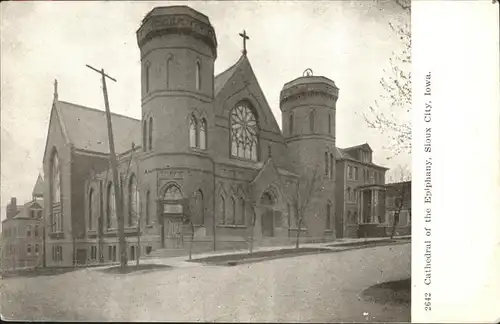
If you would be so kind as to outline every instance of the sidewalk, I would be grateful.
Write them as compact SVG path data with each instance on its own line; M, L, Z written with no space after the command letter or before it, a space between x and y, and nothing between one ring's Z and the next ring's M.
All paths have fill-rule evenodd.
M329 242L317 243L302 243L298 246L301 248L311 248L328 249L334 251L339 251L357 249L367 247L371 247L373 243L378 246L392 244L396 244L396 242L390 242L390 237L378 237L376 238L344 238ZM188 251L185 256L173 257L155 257L141 258L140 263L143 264L159 264L171 266L177 268L208 266L202 263L188 261ZM200 259L208 257L234 255L248 254L248 249L233 251L215 251L193 254L192 256L192 260ZM288 249L293 249L296 245L290 245L263 247L257 247L253 249L253 252L258 252ZM395 236L392 241L411 242L411 235L407 235L405 236ZM128 265L135 265L135 261L130 261Z

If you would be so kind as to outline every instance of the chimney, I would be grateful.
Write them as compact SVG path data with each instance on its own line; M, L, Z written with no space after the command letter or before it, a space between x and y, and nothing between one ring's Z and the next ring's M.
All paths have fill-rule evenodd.
M13 217L17 214L17 201L16 197L11 197L11 201L10 204L7 205L6 215L8 219L12 218Z

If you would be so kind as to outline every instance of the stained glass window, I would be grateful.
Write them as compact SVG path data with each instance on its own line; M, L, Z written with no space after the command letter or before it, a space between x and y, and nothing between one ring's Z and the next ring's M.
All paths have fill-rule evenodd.
M248 105L243 103L235 107L232 112L230 121L231 123L231 156L257 161L257 151L258 131L257 122L255 116Z
M116 228L116 213L115 194L114 187L112 183L109 183L108 187L107 196L107 227L110 228Z
M139 203L140 201L139 196L139 192L135 175L132 175L130 179L128 196L129 194L129 226L132 226L138 218L139 214Z
M52 164L52 186L51 190L52 198L52 204L56 204L60 203L60 170L58 156L56 152L53 157Z

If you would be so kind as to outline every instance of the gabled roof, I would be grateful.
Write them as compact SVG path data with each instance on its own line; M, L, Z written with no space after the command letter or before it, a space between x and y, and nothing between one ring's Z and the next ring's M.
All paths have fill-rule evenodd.
M348 154L348 153L344 151L345 150L337 147L336 148L336 153L335 155L336 159L354 159L353 157Z
M32 192L32 196L35 197L43 197L44 192L43 183L43 179L41 175L42 174L39 174L35 185Z
M349 151L361 148L367 149L371 152L373 152L373 151L369 145L368 143L364 143L362 144L361 144L349 147L342 149L345 151Z
M218 96L217 95L223 88L227 82L233 75L234 73L243 62L247 59L245 55L242 55L237 62L230 67L224 71L215 76L214 83L214 96Z
M109 147L106 116L104 111L82 106L67 102L61 101L56 101L57 110L60 115L61 125L67 134L68 140L77 149L107 154L109 154ZM115 144L115 152L119 154L131 149L132 141L137 146L141 146L141 124L140 120L117 114L111 113L112 126Z

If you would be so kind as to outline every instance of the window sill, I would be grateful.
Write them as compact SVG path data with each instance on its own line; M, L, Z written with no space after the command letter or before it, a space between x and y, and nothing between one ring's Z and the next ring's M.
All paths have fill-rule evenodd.
M223 224L219 224L221 225L217 225L217 227L224 228L247 228L247 226L245 225L239 225Z
M288 228L289 231L298 231L298 228L296 227L291 227L293 228ZM309 229L307 228L301 227L300 231L306 231Z
M191 151L201 154L206 155L208 154L208 150L207 148L203 149L198 147L190 147Z

